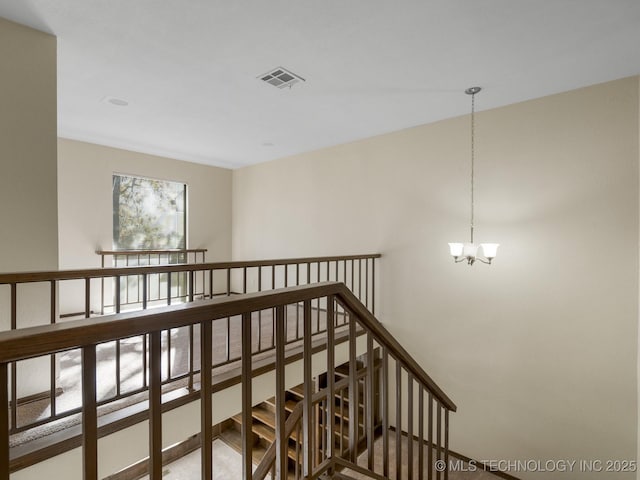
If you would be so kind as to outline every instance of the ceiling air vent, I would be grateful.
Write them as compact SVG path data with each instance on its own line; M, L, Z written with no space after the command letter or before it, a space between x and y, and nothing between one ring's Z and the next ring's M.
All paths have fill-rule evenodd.
M281 67L278 67L258 77L263 81L281 89L287 87L291 88L292 86L300 81L305 81L305 79Z

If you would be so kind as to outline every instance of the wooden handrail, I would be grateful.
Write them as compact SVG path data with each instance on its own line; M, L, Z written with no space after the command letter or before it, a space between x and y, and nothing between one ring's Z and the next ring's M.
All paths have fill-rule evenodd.
M455 412L457 408L452 401L390 333L367 309L343 283L333 282L313 284L203 301L140 311L117 314L98 318L77 320L57 324L32 327L0 333L0 363L12 362L81 347L183 326L194 325L204 321L234 316L327 296L335 295L341 305L358 318L363 327L371 332L379 344L387 348L390 354L410 371L416 380L423 384L448 409Z
M187 303L139 311L116 314L93 318L76 320L53 324L0 332L0 363L12 362L95 344L196 324L205 321L229 317L295 303L337 293L344 285L333 281L314 284L213 299L192 303Z
M299 264L309 264L351 260L360 260L380 258L382 254L365 254L359 255L312 257L308 257L268 260L237 261L218 262L194 264L181 264L125 267L114 267L87 269L79 269L4 273L0 274L0 284L25 283L83 279L88 278L103 278L121 276L164 273L173 272L184 272L210 270L218 270Z

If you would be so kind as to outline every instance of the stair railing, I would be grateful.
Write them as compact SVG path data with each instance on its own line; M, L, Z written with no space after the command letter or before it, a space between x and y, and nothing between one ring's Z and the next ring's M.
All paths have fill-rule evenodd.
M97 365L97 348L107 342L149 335L148 359L144 367L148 378L148 411L141 416L149 419L149 472L151 480L162 479L162 334L172 329L198 326L199 340L199 383L202 480L212 480L212 364L214 321L228 317L239 317L241 330L241 401L243 465L243 479L251 480L253 451L252 415L254 378L260 374L253 360L257 346L253 335L259 312L275 311L275 375L276 435L274 464L264 468L272 470L276 479L287 479L289 448L293 430L301 431L298 462L302 478L320 478L342 469L365 473L372 478L447 478L449 412L456 409L455 405L356 297L341 283L327 282L114 315L93 319L85 319L0 333L0 480L9 480L10 472L16 468L10 455L9 365L23 360L54 355L72 349L82 349L82 471L84 480L97 480L99 460L98 437L109 433L98 428ZM299 304L303 304L301 360L303 386L302 417L287 424L285 408L285 386L292 380L285 371L286 326ZM312 344L312 301L324 307L323 317L327 324L323 358L317 344ZM336 447L336 400L340 396L349 411L345 449ZM338 358L349 360L348 376L339 381L330 373L323 388L314 389L314 382L322 372L335 372ZM380 432L383 466L377 467L373 462L377 428ZM339 351L335 336L346 329L348 333L347 352ZM418 442L418 469L413 471L414 440ZM390 461L390 442L395 440L395 473ZM395 396L396 420L388 414ZM404 470L402 458L406 450L409 459ZM366 449L366 459L358 458L362 447ZM403 435L411 440L403 450ZM395 362L395 379L389 363ZM375 368L377 354L381 367ZM389 434L391 427L395 427L395 435ZM413 401L416 389L419 401ZM419 432L414 439L415 424Z
M96 254L100 256L101 262L101 268L109 267L154 266L176 264L205 263L207 249L199 248L197 249L151 249L129 250L97 250ZM170 276L176 286L175 292L167 292L167 299L171 300L184 299L188 298L189 279L186 272L179 272ZM111 307L119 301L119 309L141 303L139 298L133 297L133 301L129 301L129 281L133 281L134 287L138 285L140 279L126 275L121 283L119 290L125 292L125 301L122 294L116 299L113 294ZM106 303L105 287L109 279L101 278L101 299L100 312L104 315L105 309L110 307ZM163 297L160 292L158 297ZM204 276L201 280L204 284Z
M68 297L80 298L83 305L78 317L93 318L100 313L117 313L148 308L270 290L334 280L344 282L371 310L375 312L376 261L381 254L334 256L246 261L136 266L38 272L0 273L0 308L9 320L7 328L16 330L33 325L55 325L69 321L74 315L59 313L60 305L67 303ZM57 403L62 390L58 384L59 358L52 354L48 359L41 359L38 370L48 369L49 374L37 392L22 393L21 380L30 374L21 373L16 363L9 364L10 378L11 433L15 434L78 414L80 407L63 409ZM162 333L163 352L168 374L162 378L163 386L180 385L193 392L195 376L199 370L193 353L197 348L197 341L193 326L186 326L176 331ZM148 390L149 380L145 374L140 384L130 389L121 374L127 353L132 347L141 348L143 359L149 354L149 339L142 335L134 345L116 340L113 347L116 361L112 394L99 399L99 406L138 395ZM239 320L229 316L215 320L215 329L224 332L224 347L216 351L212 367L220 367L240 361L240 349L232 347L240 333ZM266 354L275 350L275 314L259 312L258 347L256 353ZM50 406L47 413L32 421L18 422L18 409L32 401L47 399ZM286 336L288 345L302 340L301 305L291 306L296 318L287 320L296 328ZM323 305L319 298L312 303L314 334L324 332ZM172 353L181 348L181 354L188 357L184 368L174 365ZM130 253L136 257L128 263L145 262L145 258L157 251ZM105 307L105 296L116 300ZM29 308L34 304L40 307L34 314ZM104 282L113 288L104 289ZM200 250L188 250L197 254ZM102 252L105 256L114 252ZM9 299L5 305L2 298Z
M335 293L327 295L327 315L329 319L339 312L346 315L349 332L348 353L348 377L338 381L328 372L325 385L313 392L314 379L311 373L311 353L306 344L303 356L305 398L303 402L302 417L284 429L276 419L276 442L266 453L253 476L253 480L263 480L267 472L273 472L275 479L285 479L293 469L294 478L320 478L325 474L329 479L337 470L352 471L374 479L448 479L449 451L449 413L457 410L451 400L399 343L349 290L341 286ZM303 454L300 477L298 456L291 466L287 459L286 449L293 441L297 450L298 442L290 433L301 423L303 427ZM334 321L327 321L327 372L335 371ZM284 418L284 388L281 383L276 391L276 417ZM346 438L344 434L345 405L348 413ZM357 347L357 342L365 343L364 352ZM279 375L284 383L284 370L277 370ZM358 332L363 330L365 334L358 338ZM395 408L395 417L389 414ZM380 463L374 460L381 457Z
M114 266L112 267L127 266L162 265L171 264L198 263L205 263L207 249L201 248L195 249L155 249L133 250L97 250L95 253L101 257L101 267Z

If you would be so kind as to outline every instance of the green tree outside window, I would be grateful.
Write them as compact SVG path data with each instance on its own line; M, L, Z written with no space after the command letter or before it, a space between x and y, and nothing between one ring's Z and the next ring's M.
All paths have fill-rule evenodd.
M113 245L116 250L162 249L186 249L186 185L181 183L113 174Z

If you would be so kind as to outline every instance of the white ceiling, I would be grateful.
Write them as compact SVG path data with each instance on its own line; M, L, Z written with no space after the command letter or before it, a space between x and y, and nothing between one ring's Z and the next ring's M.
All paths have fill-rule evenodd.
M235 0L0 0L0 16L55 34L58 38L59 136L204 163L234 168L468 113L470 106L463 89L477 84L485 88L475 101L479 110L486 109L640 73L640 0ZM258 80L258 76L281 65L307 80L283 91ZM103 101L106 96L126 99L130 106L119 108Z

